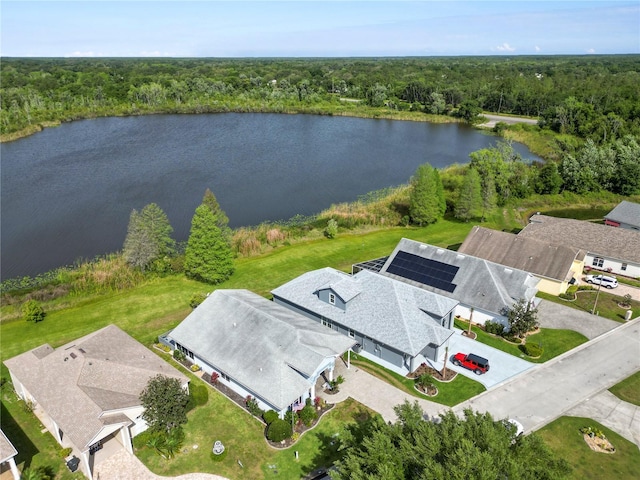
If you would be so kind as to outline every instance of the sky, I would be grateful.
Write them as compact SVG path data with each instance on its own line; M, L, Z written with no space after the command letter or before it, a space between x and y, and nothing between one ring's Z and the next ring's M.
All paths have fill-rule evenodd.
M640 0L600 0L594 1L564 0L432 1L338 1L270 1L221 1L211 0L189 1L131 1L123 0L101 1L20 1L0 0L0 55L14 57L368 57L391 56L608 54L640 54Z

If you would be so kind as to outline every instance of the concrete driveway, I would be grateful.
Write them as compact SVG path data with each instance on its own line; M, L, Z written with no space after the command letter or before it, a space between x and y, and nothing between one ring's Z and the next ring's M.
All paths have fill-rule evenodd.
M566 306L545 300L541 300L538 306L538 320L542 328L561 329L566 329L575 331L585 336L589 339L595 338L619 326L621 323L604 318Z
M501 351L472 339L466 337L462 335L463 331L456 329L454 334L450 341L449 348L449 358L447 362L447 367L482 384L488 389L493 388L518 375L534 367L535 364ZM459 352L466 353L473 353L489 360L490 370L486 373L481 375L477 375L472 371L465 368L453 365L452 360L454 355ZM429 362L435 368L439 370L443 368L444 360L444 354L437 362Z

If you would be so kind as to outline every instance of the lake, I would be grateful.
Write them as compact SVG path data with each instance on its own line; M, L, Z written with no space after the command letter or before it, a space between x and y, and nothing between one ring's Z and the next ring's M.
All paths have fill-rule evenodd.
M1 168L1 279L38 274L54 268L122 249L131 211L155 202L166 212L178 241L187 240L192 215L207 188L211 189L230 219L230 226L235 227L317 213L335 203L351 201L370 191L406 183L419 165L427 162L438 168L455 163L467 163L471 152L496 145L498 139L464 125L305 115L251 114L228 113L199 115L160 115L82 120L47 129L29 137L0 145ZM516 144L515 148L525 158L536 159L524 146Z

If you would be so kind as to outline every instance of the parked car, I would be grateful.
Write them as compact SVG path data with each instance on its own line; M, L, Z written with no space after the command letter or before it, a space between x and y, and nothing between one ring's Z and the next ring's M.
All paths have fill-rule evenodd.
M618 286L618 282L616 278L610 276L602 275L588 275L584 278L587 283L599 285L603 286L609 289L615 288Z
M462 366L473 371L478 375L485 373L489 370L490 366L488 360L472 353L467 354L461 353L457 353L453 359L453 364L457 366Z

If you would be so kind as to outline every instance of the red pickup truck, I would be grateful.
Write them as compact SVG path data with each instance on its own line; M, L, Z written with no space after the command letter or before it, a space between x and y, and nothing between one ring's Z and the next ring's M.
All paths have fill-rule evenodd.
M471 354L457 353L454 357L453 364L457 366L462 366L473 371L478 375L485 373L490 370L489 361L486 359L477 355L470 353Z

